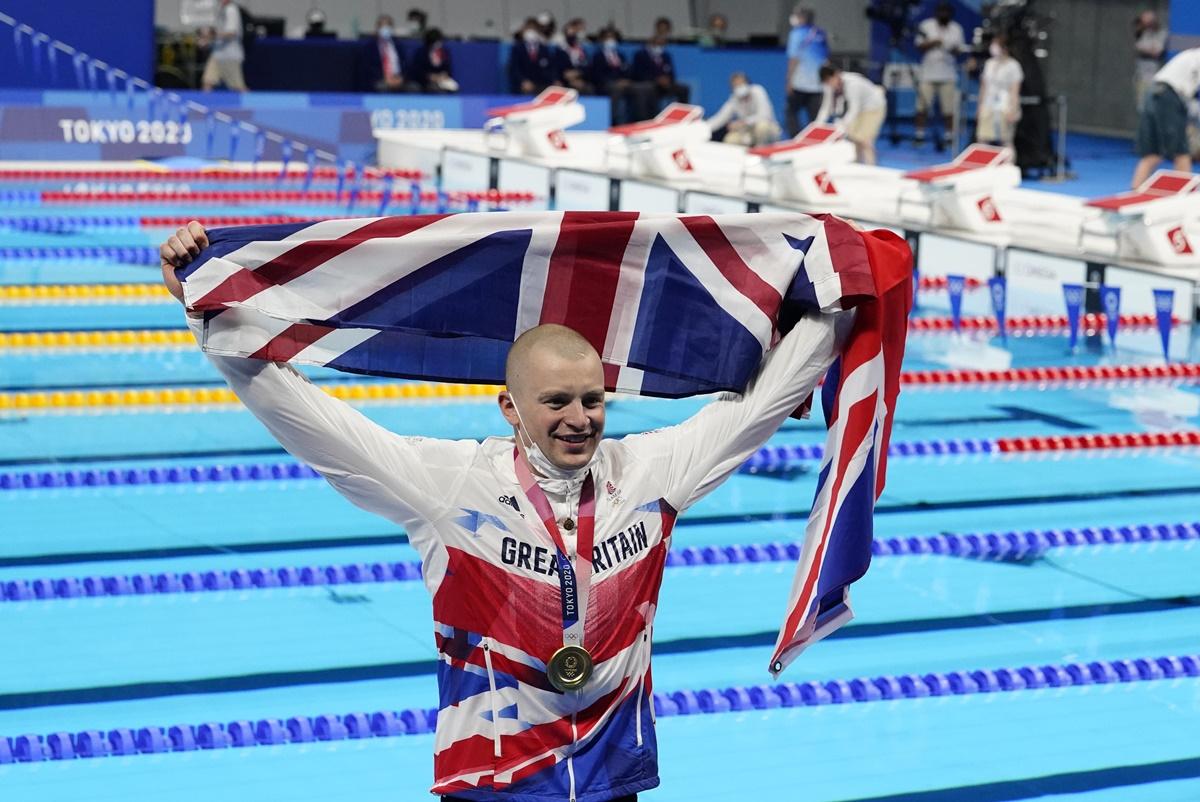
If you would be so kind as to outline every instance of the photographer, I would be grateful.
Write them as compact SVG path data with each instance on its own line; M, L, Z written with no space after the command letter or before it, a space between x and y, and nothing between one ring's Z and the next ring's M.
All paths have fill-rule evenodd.
M915 122L914 141L919 144L925 142L927 118L936 97L943 124L938 149L944 148L950 141L954 108L957 102L957 55L965 49L964 29L953 18L953 8L948 2L938 4L934 17L921 21L916 38L916 46L922 53Z
M1162 66L1167 40L1167 32L1162 29L1155 11L1142 11L1133 22L1136 55L1135 78L1136 108L1140 112L1147 93L1154 85L1155 75Z

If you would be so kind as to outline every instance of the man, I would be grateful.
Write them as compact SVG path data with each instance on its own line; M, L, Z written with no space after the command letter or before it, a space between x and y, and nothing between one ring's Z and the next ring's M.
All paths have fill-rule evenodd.
M664 43L670 40L673 34L673 24L670 18L663 16L659 16L654 23L653 34L652 38L662 39Z
M724 46L728 38L728 19L722 13L714 13L709 16L708 25L697 37L697 44L702 47L709 48L720 48Z
M764 87L750 83L744 72L734 72L730 77L731 96L707 123L714 134L724 128L723 142L746 146L754 146L776 141L780 135L780 127L775 117L774 109Z
M414 56L412 72L414 78L421 86L426 93L436 94L457 92L459 88L457 81L453 77L453 69L450 53L445 44L443 33L438 27L426 29L423 35L423 45Z
M980 142L1009 146L1013 145L1017 123L1021 117L1020 90L1025 77L1020 64L1009 52L1007 36L995 35L989 46L989 56L981 71L977 118L976 140Z
M657 33L642 49L635 53L632 70L632 80L638 85L637 101L640 108L637 112L637 119L649 119L655 116L659 107L665 99L687 103L690 96L690 88L677 82L672 56L666 49L667 37Z
M785 114L789 137L794 137L803 127L798 120L800 111L804 110L806 124L815 120L822 101L823 93L819 75L820 67L827 61L829 53L826 32L815 24L815 11L797 6L789 18L791 28L787 42L787 54L788 58L786 80L787 101Z
M1142 157L1137 164L1131 184L1134 189L1146 180L1162 159L1172 161L1174 169L1187 172L1193 169L1186 132L1189 113L1189 104L1193 103L1200 88L1200 47L1181 51L1154 75L1155 82L1140 115L1136 139L1137 152Z
M394 21L390 15L384 14L378 17L376 23L375 36L364 46L361 59L362 69L365 75L364 83L367 90L385 93L412 93L420 91L420 85L408 75L406 65L399 44L394 37Z
M919 25L916 41L918 49L923 53L920 70L914 138L917 143L925 143L928 114L936 100L943 124L938 150L947 146L950 141L954 109L957 103L957 65L956 56L965 49L964 29L953 19L953 7L945 2L938 5L934 17L925 20Z
M510 91L516 94L538 94L548 86L558 82L553 55L549 47L544 40L540 25L535 18L529 18L525 22L510 51L508 68Z
M820 68L819 76L824 92L822 103L816 117L816 123L825 123L831 118L839 105L844 105L841 123L849 140L855 145L857 161L862 164L874 165L876 161L875 144L886 113L886 96L882 87L875 84L863 75L852 72L844 72L835 66L826 64Z
M610 26L601 30L599 34L600 46L592 55L589 74L590 81L597 93L610 96L612 124L624 124L635 121L643 110L653 104L653 91L647 87L632 82L629 66L619 49L621 35L617 29Z
M1134 21L1135 52L1136 56L1135 69L1135 95L1136 107L1140 113L1147 94L1153 86L1155 75L1162 65L1167 43L1167 32L1163 30L1154 11L1145 10Z
M582 18L576 17L565 23L562 29L562 44L558 46L555 55L558 62L557 70L562 76L564 85L574 89L581 94L593 94L593 87L589 79L589 56L586 46L586 21Z
M351 502L402 525L422 559L424 579L433 596L442 704L435 741L435 794L470 793L470 799L577 799L583 802L630 802L638 792L658 785L650 676L650 637L674 517L719 485L768 439L815 387L833 360L835 329L843 313L806 316L767 354L754 381L740 398L722 397L682 424L615 440L604 440L605 390L602 362L587 341L570 329L549 324L528 330L511 346L505 368L507 389L498 393L498 407L513 436L455 441L396 436L318 388L287 363L209 356L242 401L291 454L308 463ZM204 228L192 221L160 247L164 282L177 299L184 297L173 268L187 263L208 243ZM486 525L464 525L463 511L485 511ZM188 314L192 330L202 337L203 319Z
M231 0L221 0L217 13L216 34L211 53L202 74L202 87L204 91L212 91L218 84L222 84L229 90L243 92L248 91L243 76L244 49L242 44L243 30L242 16L238 6Z

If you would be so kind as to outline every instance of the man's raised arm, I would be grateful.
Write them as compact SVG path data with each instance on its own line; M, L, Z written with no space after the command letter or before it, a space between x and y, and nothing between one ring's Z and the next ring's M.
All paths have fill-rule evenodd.
M742 396L726 396L712 402L694 416L678 425L626 438L622 441L642 459L656 461L662 474L668 477L668 503L681 512L716 487L737 469L752 453L765 444L788 417L814 390L836 357L835 341L838 324L850 321L853 312L836 312L802 319L765 357L758 373Z
M342 494L358 506L404 525L438 517L464 475L463 464L468 461L477 445L471 441L450 441L400 436L381 427L344 402L330 396L287 363L206 354L242 402L290 454L311 466ZM183 302L183 289L174 271L192 260L209 242L201 224L192 221L161 246L160 253L164 282L174 297ZM202 341L204 317L188 313L186 319L198 342Z

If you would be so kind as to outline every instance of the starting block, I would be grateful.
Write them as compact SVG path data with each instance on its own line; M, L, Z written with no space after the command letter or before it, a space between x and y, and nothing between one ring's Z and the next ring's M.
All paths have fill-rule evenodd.
M1079 230L1079 247L1086 249L1088 245L1085 239L1095 237L1107 239L1114 242L1116 255L1141 259L1161 264L1180 264L1197 265L1200 260L1186 230L1187 222L1200 220L1200 174L1160 169L1135 190L1090 200L1085 203L1085 209L1097 213L1084 218Z
M1017 187L1021 180L1020 170L1013 163L1013 152L1011 148L979 144L972 144L949 163L907 172L903 176L907 185L898 195L896 212L899 218L931 226L945 226L977 232L994 231L1004 224L994 197L997 192Z
M853 163L856 149L845 137L845 132L840 126L814 123L807 126L790 140L751 148L748 152L747 166L759 164L766 170L767 195L773 198L790 199L818 206L837 200L838 190L828 171L829 166ZM745 190L746 170L743 170L743 186Z
M695 168L687 152L687 145L708 141L712 135L707 124L703 122L703 108L691 104L671 103L652 120L610 127L610 147L606 152L606 158L610 155L613 144L623 144L631 173L667 179L693 177Z
M489 109L483 129L487 135L502 133L506 135L503 146L507 148L509 142L513 143L519 155L545 158L568 151L568 146L563 130L584 121L585 112L575 89L552 87L542 92L531 102ZM493 138L488 136L489 145Z

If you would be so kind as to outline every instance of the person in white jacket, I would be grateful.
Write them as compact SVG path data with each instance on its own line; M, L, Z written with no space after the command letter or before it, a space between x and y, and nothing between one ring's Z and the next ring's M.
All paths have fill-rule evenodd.
M781 132L770 98L762 85L751 83L745 73L739 71L732 74L730 78L731 95L712 118L706 121L711 131L715 132L726 129L722 141L726 143L748 146L762 145L778 140Z
M845 72L833 65L827 64L820 68L820 77L824 90L824 97L815 122L823 124L833 116L840 100L844 105L844 111L841 116L841 125L845 129L847 138L855 144L858 163L874 165L876 161L875 144L886 114L886 96L883 88L859 73Z
M650 676L650 640L660 583L675 517L735 472L813 391L835 357L835 331L851 312L806 316L767 354L753 382L741 396L724 396L679 425L616 439L604 439L605 391L601 360L584 338L563 326L538 326L521 335L510 350L498 408L511 435L477 441L400 436L382 428L353 407L327 394L287 363L208 355L238 397L292 455L310 465L347 499L404 527L421 557L423 579L433 598L434 631L440 663L433 792L450 801L461 791L473 800L538 799L580 802L628 802L659 783ZM160 247L164 282L177 299L185 297L173 268L188 263L208 242L202 225L192 221ZM205 320L188 313L189 326L201 335Z

